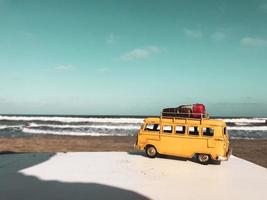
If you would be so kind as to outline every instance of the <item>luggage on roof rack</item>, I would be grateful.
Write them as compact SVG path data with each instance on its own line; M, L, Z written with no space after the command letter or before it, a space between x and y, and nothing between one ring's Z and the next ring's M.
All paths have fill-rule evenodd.
M197 103L198 104L186 105L182 105L176 108L164 108L162 111L161 115L164 117L172 117L189 118L199 118L199 119L207 117L207 115L205 105Z
M204 117L206 113L206 109L204 105L202 104L193 104L192 113L193 111L192 117L195 118L202 118L203 115Z

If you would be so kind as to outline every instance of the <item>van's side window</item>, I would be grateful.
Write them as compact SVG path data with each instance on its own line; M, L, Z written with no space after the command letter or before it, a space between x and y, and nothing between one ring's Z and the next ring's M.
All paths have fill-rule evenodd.
M160 129L160 125L158 124L147 124L145 130L148 131L159 131Z
M185 134L185 126L176 126L176 134Z
M189 127L189 134L192 135L199 135L199 132L198 127Z
M172 126L170 125L164 125L163 128L163 133L166 133L171 134L172 132Z
M204 126L203 131L203 136L214 136L214 129L210 128L205 128Z

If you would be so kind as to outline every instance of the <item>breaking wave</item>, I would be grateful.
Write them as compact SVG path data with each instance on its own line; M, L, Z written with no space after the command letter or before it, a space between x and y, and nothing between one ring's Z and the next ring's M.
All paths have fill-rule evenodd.
M21 130L25 133L38 134L44 134L57 135L61 135L78 136L127 136L127 133L105 133L91 132L87 132L79 131L81 132L75 131L58 131L52 130L54 131L48 130L36 129L24 128Z
M250 131L267 131L267 126L237 126L235 127L227 127L228 130L235 130Z
M110 123L141 123L143 122L143 118L110 118L106 117L102 118L98 117L59 117L53 116L49 117L39 116L8 116L0 115L0 121L4 120L11 121L35 121L54 122L72 123L75 122L91 122Z
M56 128L65 129L69 128L76 129L87 128L104 129L112 129L116 130L121 129L129 130L138 129L141 127L137 125L67 125L69 124L63 125L45 124L41 124L31 123L30 122L29 127L41 127L46 128L44 127Z
M6 129L19 129L23 127L25 125L9 125L11 126L7 125L0 125L0 130L3 129L1 130Z
M238 123L242 124L247 123L245 124L252 123L266 123L267 118L216 118L216 119L225 121L227 123Z
M108 116L98 117L91 116L85 117L63 116L20 116L0 115L0 136L19 136L32 135L55 135L90 136L129 136L136 135L144 119L143 117L106 117ZM224 120L227 124L228 131L231 138L263 138L267 139L267 118L215 118L218 119Z

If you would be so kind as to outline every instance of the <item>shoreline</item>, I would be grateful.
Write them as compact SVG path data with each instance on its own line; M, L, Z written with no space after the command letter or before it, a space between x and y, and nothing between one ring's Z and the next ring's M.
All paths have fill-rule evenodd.
M133 146L136 140L136 136L71 136L67 136L49 135L41 136L40 135L36 136L6 137L2 136L0 138L0 154L9 153L29 153L32 152L39 153L66 152L84 152L88 151L92 152L101 151L127 151L125 152L133 151ZM233 155L244 159L264 167L267 168L267 139L231 139L230 143L233 149Z

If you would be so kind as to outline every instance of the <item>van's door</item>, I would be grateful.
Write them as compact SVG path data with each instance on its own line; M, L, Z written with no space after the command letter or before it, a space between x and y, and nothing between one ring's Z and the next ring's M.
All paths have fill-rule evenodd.
M181 156L185 156L187 153L185 152L186 148L187 139L186 132L186 127L184 126L178 126L180 127L173 125L163 125L162 127L160 139L161 153L171 155Z
M173 138L173 128L172 124L163 124L160 133L160 140L159 149L160 153L165 154L171 154L173 151L174 146L175 146Z
M216 146L216 139L214 137L215 129L212 127L203 127L202 129L202 133L203 139L204 137L207 141L207 148L215 148Z
M210 148L215 148L216 146L216 142L214 138L211 138L207 139L207 147Z

